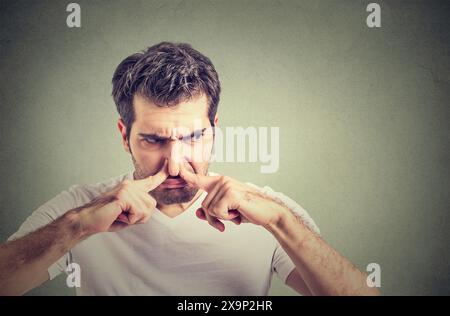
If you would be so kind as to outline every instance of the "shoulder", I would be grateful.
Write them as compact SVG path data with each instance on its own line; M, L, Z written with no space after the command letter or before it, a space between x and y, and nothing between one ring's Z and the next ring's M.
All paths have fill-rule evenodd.
M99 194L110 189L131 175L132 177L132 173L128 173L100 182L87 185L73 185L66 190L61 192L37 208L28 216L15 233L8 238L9 241L25 235L55 220L59 217L63 215L68 211L72 209L83 205L89 202Z
M316 223L305 209L297 202L288 196L280 192L273 190L270 186L265 186L261 187L249 182L245 183L257 189L263 193L275 199L283 204L289 208L292 212L296 213L309 228L315 232L320 235L320 230Z
M89 184L74 184L67 189L61 192L38 208L35 212L44 212L53 219L55 219L71 209L84 205L103 193L108 191L133 174L129 172L124 174L95 183Z
M125 173L115 177L106 179L95 183L87 184L80 184L72 185L68 190L76 199L80 203L85 204L95 198L99 195L112 189L120 183L126 179L133 179L132 171Z

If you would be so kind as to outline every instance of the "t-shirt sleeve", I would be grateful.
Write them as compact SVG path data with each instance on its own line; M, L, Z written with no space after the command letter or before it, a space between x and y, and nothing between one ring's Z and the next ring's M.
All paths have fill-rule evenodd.
M253 186L257 188L264 193L281 202L300 217L305 225L306 225L314 232L320 236L320 230L314 221L310 216L307 211L303 209L300 205L290 198L282 193L274 191L274 190L267 186L261 188L254 185ZM292 261L280 244L276 240L276 244L272 261L272 269L282 282L286 284L286 279L295 267L294 263Z
M38 208L26 219L15 233L8 238L8 241L17 239L26 235L52 222L69 210L78 206L76 195L76 186L72 186L69 190L62 192ZM71 262L71 255L69 251L47 269L48 271L50 280L54 278L62 272L66 270L67 265Z

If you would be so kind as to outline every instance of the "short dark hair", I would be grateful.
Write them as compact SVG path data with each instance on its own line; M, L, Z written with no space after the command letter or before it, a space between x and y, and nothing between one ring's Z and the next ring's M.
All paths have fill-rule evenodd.
M172 106L205 93L208 100L208 115L211 125L214 126L214 118L216 114L220 98L221 87L218 75L210 59L191 47L191 45L184 43L161 42L141 52L130 55L119 64L114 73L112 81L112 95L120 116L126 126L128 138L135 115L133 104L133 96L137 93L150 100L159 106Z

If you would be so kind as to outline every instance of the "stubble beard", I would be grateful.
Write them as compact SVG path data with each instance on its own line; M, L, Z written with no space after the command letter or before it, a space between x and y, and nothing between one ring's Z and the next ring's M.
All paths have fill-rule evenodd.
M196 195L199 189L194 187L187 186L180 188L164 188L158 187L148 193L157 201L158 204L165 204L163 205L186 203L191 201ZM145 178L154 174L148 172L137 163L133 155L131 155L135 170L134 177L136 180ZM204 176L205 174L206 176L208 168L206 168Z

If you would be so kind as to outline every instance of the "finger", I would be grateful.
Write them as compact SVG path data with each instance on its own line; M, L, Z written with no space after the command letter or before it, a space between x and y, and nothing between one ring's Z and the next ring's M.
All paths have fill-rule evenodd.
M236 210L231 210L227 213L229 213L229 220L239 225L241 222L241 218L240 213ZM196 210L196 215L199 219L203 220L207 220L205 213L202 208L200 208Z
M241 218L240 213L236 210L231 210L227 213L229 213L229 220L233 221L232 222L240 224L241 222ZM202 208L200 208L196 210L196 215L199 219L203 220L207 220L205 213Z
M156 208L157 202L149 193L141 191L138 191L139 195L142 200L147 207L147 210L152 211Z
M124 222L122 223L127 223L127 224L129 223L128 218L125 213L121 213L116 220L119 221Z
M228 210L229 210L227 202L224 198L226 193L226 190L222 188L224 187L219 186L219 192L216 194L214 196L209 204L209 207L205 210L212 213L216 216L223 219L229 219L228 216Z
M205 215L206 219L211 226L217 229L222 232L225 230L225 227L223 223L218 219L208 214L205 210L201 209L202 210L204 215Z
M232 222L237 225L241 225L240 224L245 222L244 217L240 214L238 210L229 210L228 213L231 219L229 220Z
M147 192L151 191L157 187L165 180L166 180L169 175L167 168L168 163L166 158L162 167L156 174L143 179L138 180L134 181L139 185Z
M218 219L214 217L212 217L213 227L214 227L220 231L221 232L223 232L225 229L225 225Z
M229 210L229 206L227 201L224 199L222 199L217 201L217 203L213 202L211 203L211 207L210 207L212 215L220 219L227 220L231 220L235 218L240 216L240 213L236 210Z
M220 176L207 176L196 174L186 169L185 165L184 164L180 164L180 176L189 184L195 187L199 188L208 192L212 190L215 184L220 178Z
M128 212L128 217L130 224L134 224L141 220L148 212L147 210L148 208L143 199L139 197L138 191L131 191L131 189L128 193L128 200L131 207L130 208Z
M228 205L225 204L223 207L224 209L222 219L226 220L230 220L232 222L237 225L239 225L243 222L242 217L238 210L232 209L233 210L228 210ZM206 220L206 216L202 208L198 209L196 213L197 217L203 220ZM222 206L214 206L215 201L212 201L210 205L211 209L213 209L214 214L215 213L219 212L221 215L220 210L218 210L214 208L219 208ZM219 195L221 195L220 192ZM217 194L216 197L218 196Z
M148 222L148 220L152 217L150 216L152 215L148 214L146 215L138 221L137 220L136 224L143 224L147 222Z
M202 207L206 212L210 211L210 205L212 201L217 195L217 193L219 193L220 188L221 190L220 182L217 182L213 189L212 190L208 192L207 196L205 198L202 203Z
M231 221L233 221L237 219L239 219L240 222L241 216L239 212L240 211L234 210L229 210L228 213L229 216Z
M110 232L116 232L128 226L128 224L120 221L116 221L112 223L108 230Z
M230 220L237 225L240 225L242 221L242 219L240 215L238 215L238 216Z
M147 207L144 212L145 213L144 218L145 218L145 222L149 220L154 213L155 212L157 203L156 200L147 193L142 193L142 198L144 202Z
M207 220L206 216L204 212L201 208L200 208L196 210L196 215L199 219L203 220Z

